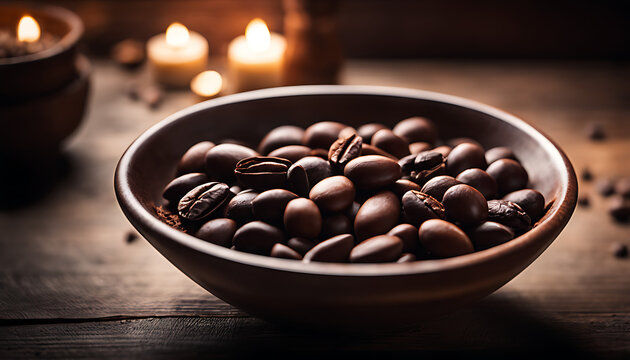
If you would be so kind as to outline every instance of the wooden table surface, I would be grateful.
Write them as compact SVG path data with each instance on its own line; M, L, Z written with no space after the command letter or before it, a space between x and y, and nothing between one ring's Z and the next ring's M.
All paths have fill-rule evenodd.
M351 355L380 355L408 353L452 355L454 351L469 351L480 357L507 351L513 355L558 353L579 358L628 358L630 354L630 258L615 258L608 247L616 240L630 245L630 226L614 223L606 212L606 199L592 195L592 206L578 208L563 233L533 264L503 288L476 304L439 319L419 324L417 329L401 333L367 336L338 336L281 328L250 316L214 297L177 270L143 239L127 243L127 233L135 233L119 209L113 194L113 172L117 161L131 141L144 130L171 113L196 101L187 92L171 93L156 111L129 99L125 92L129 83L147 74L124 71L102 59L94 64L92 99L86 121L67 144L64 169L50 190L34 202L0 212L0 358L135 357L159 358L243 355L285 351L295 356L319 356L322 352ZM518 115L544 131L564 148L577 171L587 165L596 176L630 176L630 65L609 63L521 62L349 61L342 79L342 83L388 85L426 89L472 98ZM603 142L591 142L584 134L586 125L594 121L602 123L609 137ZM580 191L589 191L593 184L580 182Z

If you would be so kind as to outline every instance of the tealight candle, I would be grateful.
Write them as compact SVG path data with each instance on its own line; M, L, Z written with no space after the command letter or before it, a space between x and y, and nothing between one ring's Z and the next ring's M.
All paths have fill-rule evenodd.
M210 98L220 93L222 89L223 81L221 76L218 72L214 71L204 71L193 78L190 85L192 91L199 96L205 98Z
M282 82L283 61L286 48L286 42L284 36L274 33L270 33L264 21L260 19L254 19L248 24L245 34L234 39L230 44L228 50L228 65L230 73L230 79L236 91L240 91L279 86Z
M208 54L208 42L203 36L196 32L190 31L183 25L178 23L173 23L167 29L166 33L157 35L151 38L147 44L147 54L152 73L156 81L165 85L177 87L189 86L190 82L196 75L205 70L207 64Z

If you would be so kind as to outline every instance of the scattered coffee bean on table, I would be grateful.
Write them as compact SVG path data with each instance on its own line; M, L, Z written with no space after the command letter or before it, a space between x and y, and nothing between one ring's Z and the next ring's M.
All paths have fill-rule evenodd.
M412 117L401 121L392 129L378 123L365 124L356 129L335 121L318 122L305 129L293 125L280 126L272 130L254 146L235 140L197 142L184 152L176 165L176 176L163 189L164 203L156 208L158 218L175 228L213 244L244 252L306 262L388 263L406 263L457 256L501 245L529 230L546 212L544 196L539 192L528 188L529 176L510 147L496 147L486 150L476 140L463 137L441 141L433 121L422 117ZM627 199L620 195L610 209L619 220L628 217ZM627 184L617 185L625 193Z

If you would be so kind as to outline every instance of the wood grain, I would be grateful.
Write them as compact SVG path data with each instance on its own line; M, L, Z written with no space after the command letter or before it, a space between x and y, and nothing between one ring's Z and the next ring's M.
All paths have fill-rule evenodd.
M169 93L164 104L155 111L126 97L127 83L146 79L146 72L128 73L104 61L95 61L93 96L85 123L66 145L66 167L54 178L44 179L54 185L36 201L0 211L0 358L43 356L47 358L137 356L153 358L210 354L216 356L241 355L269 351L321 353L330 352L353 355L404 351L432 354L445 351L468 350L479 356L498 351L538 354L559 351L578 358L608 357L621 358L630 354L630 260L613 258L608 247L614 240L630 245L630 226L614 223L606 212L606 200L593 195L591 208L578 208L566 229L545 253L513 281L483 301L444 318L424 323L409 332L361 337L334 337L281 328L251 317L213 297L180 273L142 239L126 243L127 232L133 231L119 209L113 196L112 179L116 162L129 143L146 128L175 111L197 101L187 92ZM510 62L352 61L343 74L343 83L389 85L428 89L468 97L515 113L549 134L566 152L578 170L587 165L596 176L630 176L630 91L630 66L610 63ZM590 121L602 122L609 136L605 142L590 142L583 133ZM580 183L580 191L591 191L591 183Z

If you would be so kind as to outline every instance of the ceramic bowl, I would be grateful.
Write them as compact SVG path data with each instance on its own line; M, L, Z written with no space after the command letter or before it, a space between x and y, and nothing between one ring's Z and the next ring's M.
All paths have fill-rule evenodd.
M275 88L238 94L207 101L177 112L146 131L132 143L119 162L115 177L115 191L122 210L133 225L161 254L193 280L216 296L250 314L275 322L330 329L364 330L411 326L424 319L453 311L493 292L508 282L535 260L555 239L567 223L576 205L577 183L572 165L559 147L542 133L518 118L495 108L462 98L425 91L386 87L321 85ZM486 250L447 259L385 264L308 263L249 254L214 245L169 227L155 216L154 205L161 203L161 190L174 177L177 161L188 147L202 140L238 139L255 144L267 132L276 126L290 124L304 127L321 120L340 121L356 127L368 122L379 122L392 126L401 119L416 115L425 116L434 120L442 138L471 137L487 148L506 144L513 149L529 173L532 187L542 192L549 203L548 210L536 227L507 243Z

